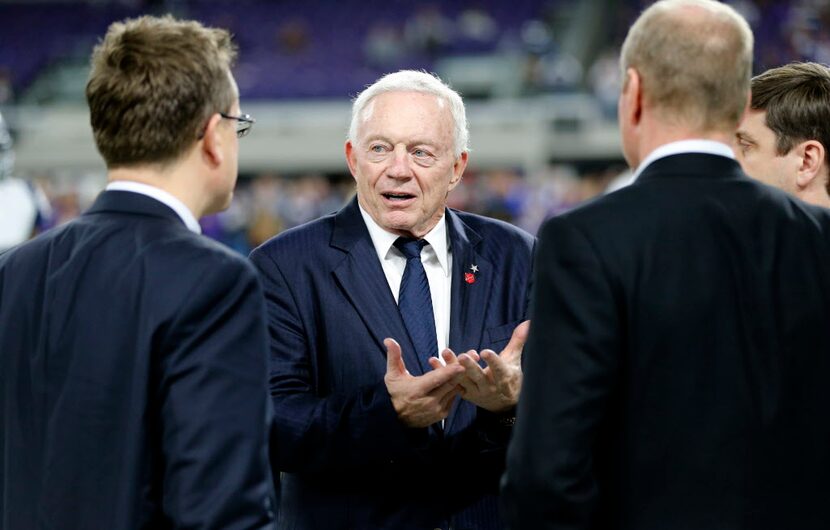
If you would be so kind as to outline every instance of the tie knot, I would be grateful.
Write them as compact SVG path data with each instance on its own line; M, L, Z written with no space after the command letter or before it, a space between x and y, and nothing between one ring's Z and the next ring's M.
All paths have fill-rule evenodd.
M415 258L420 258L420 254L427 242L426 240L418 240L410 238L400 237L394 242L394 246L403 253L407 260Z

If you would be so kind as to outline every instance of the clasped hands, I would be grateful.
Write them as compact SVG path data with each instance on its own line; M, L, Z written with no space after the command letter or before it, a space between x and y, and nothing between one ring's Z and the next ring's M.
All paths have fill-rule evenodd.
M449 413L454 399L457 395L491 412L504 412L517 404L522 381L521 359L523 347L528 335L530 322L525 320L514 331L506 347L498 354L488 348L479 353L472 349L456 356L449 348L440 353L444 363L434 356L429 361L433 370L420 376L412 376L405 367L400 346L393 338L383 340L387 350L387 370L384 380L399 418L408 427L424 427L445 419ZM486 367L479 366L479 359L484 360Z

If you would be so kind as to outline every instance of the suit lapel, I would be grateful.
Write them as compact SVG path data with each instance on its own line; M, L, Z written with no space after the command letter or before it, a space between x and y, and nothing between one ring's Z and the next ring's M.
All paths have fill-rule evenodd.
M481 341L494 271L492 264L477 252L476 247L483 238L462 222L454 212L448 210L448 224L453 255L449 346L457 355L471 348L478 348ZM465 273L474 274L474 282L468 283L465 278ZM478 272L472 272L473 265L477 268Z
M471 349L479 349L482 340L484 324L488 308L489 296L495 270L491 263L478 253L477 247L483 238L463 222L455 213L447 209L448 227L453 254L449 346L457 355ZM475 414L475 405L457 398L446 421L445 432L450 432L455 424L464 425L463 418ZM466 282L465 273L473 273L475 282L470 283ZM472 266L477 266L478 272L472 272Z
M331 245L346 252L346 257L334 268L333 273L340 287L362 319L382 352L386 351L382 341L388 337L394 338L401 346L406 367L412 375L420 375L424 372L420 365L390 289L371 239L360 212L355 198L335 216L335 223Z

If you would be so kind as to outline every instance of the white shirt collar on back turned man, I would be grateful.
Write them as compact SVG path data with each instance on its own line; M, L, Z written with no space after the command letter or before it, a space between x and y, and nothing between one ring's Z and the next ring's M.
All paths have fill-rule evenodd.
M673 155L687 153L697 153L717 155L735 159L734 153L731 147L723 143L715 141L702 139L688 139L669 143L661 146L651 152L640 164L634 174L632 182L636 180L647 166L658 159Z
M137 193L153 198L173 209L185 224L189 230L201 234L201 227L192 212L181 201L171 194L159 188L145 184L131 181L122 181L109 182L105 189L109 191L125 191Z

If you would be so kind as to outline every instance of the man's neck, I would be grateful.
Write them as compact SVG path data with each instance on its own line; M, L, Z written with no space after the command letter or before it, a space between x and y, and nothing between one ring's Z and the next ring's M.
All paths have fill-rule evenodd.
M205 213L200 201L194 192L194 187L187 185L186 179L179 176L177 172L173 170L166 171L146 166L118 168L109 170L107 177L108 182L118 181L135 182L155 187L168 193L183 203L193 215L197 219L201 218Z
M828 175L823 175L820 180L821 184L819 187L819 182L815 182L807 189L801 191L797 194L800 199L806 202L826 208L830 208L830 189L828 186Z

